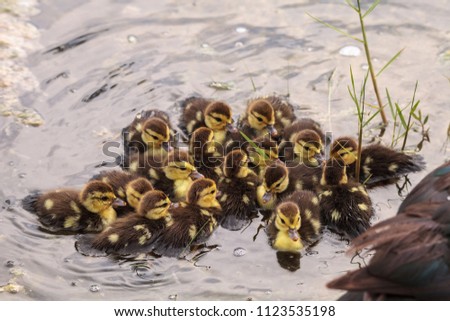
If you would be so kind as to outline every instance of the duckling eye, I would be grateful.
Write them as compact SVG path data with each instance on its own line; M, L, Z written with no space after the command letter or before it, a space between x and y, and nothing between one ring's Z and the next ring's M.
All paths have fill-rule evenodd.
M106 196L102 196L100 199L105 202L109 200L110 199Z
M158 137L154 135L150 135L153 139L158 140Z
M184 171L188 168L180 168L182 167L178 168L183 171Z
M212 194L216 193L215 192L215 190L213 190L209 193Z
M264 120L260 117L256 117L256 119L260 122L262 122Z
M218 117L213 117L215 121L220 122L222 121L222 119Z
M307 146L303 146L303 148L307 151L311 150L309 149L311 148Z
M282 224L286 224L285 220L284 219L280 217L280 220Z
M274 187L279 188L281 186L281 182L279 183Z

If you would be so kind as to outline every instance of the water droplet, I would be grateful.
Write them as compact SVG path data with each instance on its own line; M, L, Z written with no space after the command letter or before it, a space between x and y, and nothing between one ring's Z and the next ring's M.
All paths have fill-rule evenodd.
M354 57L358 56L361 54L361 50L358 47L354 46L346 46L342 48L341 48L339 52L339 54L343 56Z
M138 42L138 38L137 37L133 35L129 35L127 38L128 42L131 43L136 43Z
M69 77L69 73L68 72L64 72L60 75L64 78L68 78Z
M203 48L207 48L210 46L206 43L204 43L200 46Z
M75 89L70 89L70 91L69 89L70 93L76 93L77 90Z
M19 173L18 176L20 178L25 178L26 177L26 173Z
M271 295L272 293L272 291L270 290L266 290L264 293L267 295Z
M239 248L235 248L233 252L233 255L237 257L241 257L245 255L247 251L245 251L247 250L241 247L237 247Z
M244 46L245 45L241 42L236 42L235 45L236 48L240 48Z
M11 268L15 266L15 262L12 260L8 260L5 264L5 265L7 268Z
M14 166L14 162L13 161L9 161L11 162L8 162L9 167L10 166Z
M368 70L368 65L366 64L362 64L361 67L361 69L366 70Z
M233 72L236 71L236 67L231 67L227 70L229 70L229 72Z
M244 33L248 31L247 28L243 27L237 27L236 30L237 33Z
M173 295L169 295L168 298L168 299L172 301L176 301L177 299L177 294L171 294Z
M308 52L312 52L313 50L313 48L312 47L308 47L307 50Z
M94 284L90 286L89 290L94 293L99 292L100 290L100 286L96 284Z
M450 196L447 196L447 200L450 201Z

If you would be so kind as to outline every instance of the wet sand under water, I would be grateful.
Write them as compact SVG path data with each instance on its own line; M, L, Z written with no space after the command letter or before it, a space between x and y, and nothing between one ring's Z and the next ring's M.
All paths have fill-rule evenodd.
M335 135L356 135L357 119L347 88L350 84L349 69L351 64L358 88L365 73L365 62L360 44L314 22L306 12L332 23L352 34L359 35L357 15L344 4L333 1L233 1L225 3L192 1L181 4L175 1L161 2L133 1L129 3L102 0L93 2L66 1L55 4L39 3L40 13L28 18L40 33L39 44L27 50L28 56L19 58L37 80L39 87L19 90L20 101L11 108L28 108L37 112L44 121L39 127L27 126L14 117L0 117L0 150L2 154L0 172L0 284L16 284L18 293L0 293L0 300L239 300L335 300L343 292L326 289L325 283L348 270L357 268L362 259L353 260L345 254L349 244L327 230L319 242L283 267L262 230L253 241L260 222L258 218L245 230L234 232L219 228L207 244L220 246L206 254L184 260L165 258L123 259L81 256L74 248L75 236L48 234L41 230L35 216L20 208L20 200L32 190L81 185L97 172L96 165L108 159L101 151L105 142L120 141L120 132L142 108L158 108L168 111L175 121L179 115L178 101L194 93L227 101L233 106L236 117L244 108L247 100L258 95L276 93L290 95L290 101L298 106L297 116L313 117ZM448 17L450 13L450 1L434 0L426 4L416 1L385 1L365 20L375 69L379 70L400 49L405 48L404 53L378 78L383 94L387 86L393 99L403 106L408 105L417 79L419 83L417 94L422 112L430 115L429 125L431 143L425 143L421 152L430 171L449 157L449 147L444 148L450 116L448 90L450 73ZM375 222L393 216L402 200L395 185L370 192L376 211ZM209 87L212 81L225 82L232 87L225 90ZM408 177L414 186L427 172L423 172ZM419 133L413 133L409 141L412 146L420 140ZM329 78L333 71L330 94L330 113L328 108ZM390 143L391 133L389 129L383 140ZM366 100L375 103L370 89ZM365 139L377 134L375 129Z

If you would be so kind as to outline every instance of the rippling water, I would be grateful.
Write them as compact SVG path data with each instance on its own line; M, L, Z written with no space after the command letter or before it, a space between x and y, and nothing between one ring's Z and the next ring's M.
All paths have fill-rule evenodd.
M19 285L17 294L1 293L0 300L167 300L172 297L181 300L334 300L342 293L326 289L325 284L345 271L358 268L344 252L349 246L336 235L326 232L318 243L299 257L283 258L270 248L263 230L254 240L260 221L256 220L244 231L235 232L219 229L207 244L220 246L202 255L183 260L160 258L119 259L110 257L85 257L75 251L75 236L48 234L41 230L35 216L19 208L19 201L32 190L81 185L97 172L96 165L108 158L101 151L106 141L119 141L120 130L131 121L136 113L145 108L166 109L177 119L179 100L194 93L228 101L237 115L244 108L246 100L259 94L289 94L292 102L300 107L296 115L314 117L335 135L355 134L357 124L355 111L347 91L350 64L359 85L365 72L365 58L352 48L349 55L340 49L353 45L363 50L359 44L316 23L304 13L308 12L357 35L359 31L357 16L341 1L228 1L224 3L208 1L104 1L76 1L41 2L38 6L40 13L29 19L40 33L39 42L23 61L40 85L35 90L23 89L19 94L21 105L36 111L45 123L38 127L27 127L12 117L1 117L0 216L0 286L9 282ZM386 86L395 100L405 106L411 99L415 83L419 79L418 97L424 113L430 114L430 144L425 144L422 152L431 170L449 156L449 149L443 149L449 118L449 31L450 1L382 1L366 20L375 68L380 69L400 48L405 48L400 58L378 78L382 92ZM395 185L370 192L376 208L376 221L393 216L401 200ZM212 81L228 83L232 90L220 90L208 86ZM328 113L329 77L334 69L330 103L332 112ZM413 184L419 181L426 173L409 176ZM411 142L418 141L418 134L413 134ZM375 101L371 92L367 100Z

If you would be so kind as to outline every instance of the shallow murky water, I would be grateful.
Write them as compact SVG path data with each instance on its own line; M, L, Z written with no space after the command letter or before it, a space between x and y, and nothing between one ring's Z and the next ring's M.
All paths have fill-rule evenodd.
M102 145L108 141L119 141L120 130L132 120L136 112L148 107L167 110L177 119L177 102L193 93L229 101L237 115L244 108L246 100L259 94L290 94L290 100L299 106L296 115L314 117L335 135L355 135L357 126L355 110L347 91L350 64L359 85L365 72L365 62L361 45L318 24L304 13L308 12L356 35L359 31L357 16L341 1L260 1L252 0L219 2L213 1L104 1L41 1L38 6L41 12L30 19L40 33L39 48L30 51L24 63L39 83L38 89L20 92L20 104L38 113L45 123L38 127L27 127L12 117L1 117L0 216L0 286L10 282L19 286L17 294L1 293L0 300L248 300L334 300L342 293L326 289L325 284L345 271L357 267L345 253L348 245L337 236L326 231L319 243L299 257L278 260L262 232L253 240L260 222L256 221L243 231L235 232L219 229L208 243L219 247L204 255L188 260L153 258L134 260L81 256L74 248L75 236L51 235L41 231L35 216L20 208L19 201L32 190L81 185L98 171L94 166L109 158L102 154ZM449 31L450 1L383 1L366 20L375 68L380 69L400 48L406 48L399 59L379 77L379 83L383 93L386 86L399 105L406 105L411 99L416 79L419 83L417 95L424 113L430 115L430 144L425 144L422 151L430 171L450 155L448 147L443 149L450 117L449 100ZM370 192L376 208L376 221L394 215L401 200L395 185ZM212 81L227 82L232 90L218 90L208 86ZM424 172L408 177L414 185L424 176ZM417 142L420 136L413 134L410 143ZM330 92L328 79L334 69ZM331 96L329 113L328 104L329 91ZM375 101L371 93L367 100Z

